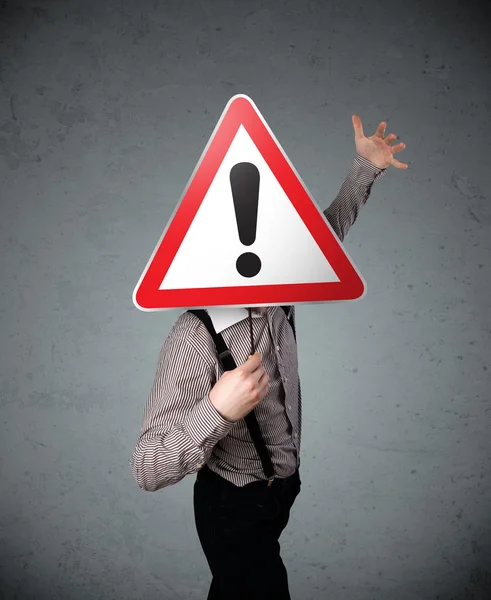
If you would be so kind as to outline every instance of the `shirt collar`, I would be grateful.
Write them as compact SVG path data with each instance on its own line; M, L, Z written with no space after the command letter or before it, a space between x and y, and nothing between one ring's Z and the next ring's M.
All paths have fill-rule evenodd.
M238 307L211 307L206 309L211 319L216 332L219 333L225 329L249 317L249 313L246 308ZM259 318L265 315L258 314L251 310L253 318Z

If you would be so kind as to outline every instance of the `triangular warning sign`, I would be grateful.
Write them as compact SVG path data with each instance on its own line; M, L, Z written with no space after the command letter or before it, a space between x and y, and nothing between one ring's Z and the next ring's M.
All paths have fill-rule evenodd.
M252 100L244 95L236 95L230 99L192 175L184 192L133 293L133 303L143 311L193 307L274 305L352 300L363 296L365 289L363 280L321 211L315 203L283 150Z

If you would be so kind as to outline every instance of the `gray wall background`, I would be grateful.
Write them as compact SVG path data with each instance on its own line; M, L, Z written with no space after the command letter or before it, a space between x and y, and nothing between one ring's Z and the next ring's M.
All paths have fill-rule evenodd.
M335 198L355 153L351 114L358 113L369 136L381 120L407 144L399 159L411 165L407 171L393 169L377 184L344 244L368 283L368 295L359 303L297 306L300 371L304 395L302 470L303 488L282 541L294 599L407 600L482 600L491 598L490 274L491 214L489 203L490 60L489 9L477 3L402 2L194 1L23 1L1 3L0 55L1 297L1 497L0 596L7 600L205 599L211 577L195 531L192 509L193 476L155 494L142 492L131 477L129 462L138 434L160 347L180 311L141 313L132 305L131 292L165 226L228 99L237 92L252 96L322 210Z

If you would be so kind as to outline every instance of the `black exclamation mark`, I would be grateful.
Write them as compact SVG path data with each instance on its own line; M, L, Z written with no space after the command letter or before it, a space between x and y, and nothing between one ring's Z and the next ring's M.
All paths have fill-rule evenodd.
M242 244L249 246L254 243L256 236L259 192L259 172L257 168L253 163L243 162L233 166L230 172L230 180L234 205L239 237ZM244 277L253 277L257 275L261 269L261 262L259 258L255 253L247 252L240 255L236 262L237 271Z

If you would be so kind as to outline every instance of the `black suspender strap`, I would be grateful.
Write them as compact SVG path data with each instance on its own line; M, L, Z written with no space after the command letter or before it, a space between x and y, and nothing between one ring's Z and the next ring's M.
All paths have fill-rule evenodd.
M269 486L274 478L274 470L270 456L260 430L254 410L252 410L244 419L257 452L260 458L265 476L269 481ZM219 359L225 371L234 370L237 366L232 356L226 345L222 335L215 331L211 318L205 310L201 309L189 310L188 312L192 313L204 323L214 341Z

